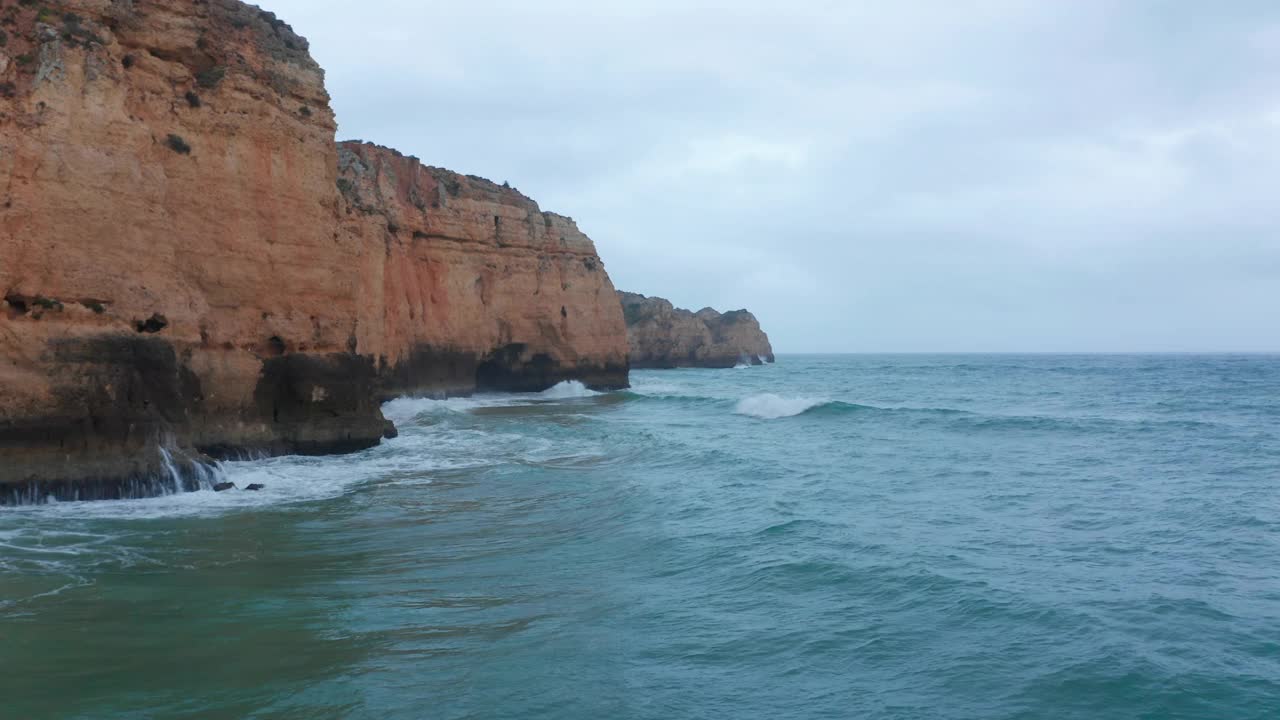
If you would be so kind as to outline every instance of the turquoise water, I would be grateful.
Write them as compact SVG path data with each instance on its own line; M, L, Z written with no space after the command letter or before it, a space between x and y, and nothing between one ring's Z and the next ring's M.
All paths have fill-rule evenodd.
M264 493L194 493L147 500L0 509L0 718L1205 718L1280 717L1280 356L784 356L777 365L747 369L636 372L634 392L598 395L567 385L541 395L395 401L385 409L401 428L401 438L356 456L231 463L224 470L233 482L265 482Z

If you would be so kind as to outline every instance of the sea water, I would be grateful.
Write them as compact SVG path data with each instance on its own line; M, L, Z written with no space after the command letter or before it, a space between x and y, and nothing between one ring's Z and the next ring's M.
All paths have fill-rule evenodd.
M263 492L193 492L135 501L48 504L0 509L0 718L1171 718L1280 718L1280 358L1264 356L783 356L776 365L743 369L635 372L631 391L599 394L569 383L538 395L396 400L384 407L402 434L377 448L349 456L229 462L219 471L236 484L263 483Z

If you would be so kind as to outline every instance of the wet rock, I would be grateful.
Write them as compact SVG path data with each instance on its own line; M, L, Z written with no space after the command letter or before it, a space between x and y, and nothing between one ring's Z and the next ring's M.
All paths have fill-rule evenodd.
M237 489L237 487L234 483L230 482L222 482L224 483L219 483L213 486L213 490L216 492L222 492L234 489Z
M245 487L244 490L249 491L260 491L265 489L265 485L257 483L253 483Z

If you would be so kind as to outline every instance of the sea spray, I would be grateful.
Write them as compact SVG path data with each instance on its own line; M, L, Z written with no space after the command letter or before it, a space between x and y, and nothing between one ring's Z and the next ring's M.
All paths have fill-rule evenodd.
M606 394L589 389L581 381L563 381L541 392L533 393L484 393L461 397L442 398L428 397L400 397L382 404L383 415L398 425L423 416L436 413L468 413L479 409L509 407L596 397Z
M572 380L562 382L538 394L541 398L558 400L565 399L593 397L601 394L588 388L580 381Z
M743 399L737 403L734 412L741 415L745 415L763 419L777 419L799 415L809 410L826 404L828 400L804 398L787 398L771 393L766 393Z
M208 489L225 478L224 466L207 457L177 449L172 438L163 438L147 452L154 453L154 464L151 470L138 472L132 476L68 482L54 482L32 481L0 485L0 506L17 506L38 505L59 502L110 501L170 496Z
M1270 718L1280 701L1280 661L1270 642L1280 607L1276 546L1280 517L1275 480L1280 456L1274 397L1280 397L1280 360L1265 357L794 356L764 372L639 371L632 392L588 398L477 396L470 411L443 405L402 422L400 437L353 456L280 458L224 465L233 483L266 482L266 492L197 492L140 500L0 508L0 665L5 717L244 716L248 707L308 717L418 718L425 707L523 719L686 716L807 720L815 717L938 718ZM798 415L768 420L732 414L739 403L770 393L786 401L831 399Z

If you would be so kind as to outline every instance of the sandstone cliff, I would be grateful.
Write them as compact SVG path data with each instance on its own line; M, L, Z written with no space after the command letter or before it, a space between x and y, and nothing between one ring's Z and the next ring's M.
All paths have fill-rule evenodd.
M625 317L630 350L630 365L634 368L731 367L740 363L759 364L775 362L768 338L753 315L744 309L722 313L710 308L704 308L696 313L675 307L665 299L620 291L619 296Z
M422 165L416 159L373 145L350 142L339 145L340 186L347 233L360 239L361 246L378 249L363 257L359 332L360 347L376 348L386 393L466 392L477 387L515 391L541 390L564 379L579 379L592 386L619 387L627 385L626 327L614 300L616 292L589 238L569 218L541 211L535 202L515 191L480 178Z
M168 447L180 466L238 452L317 453L354 450L376 444L386 429L377 401L397 392L540 388L572 376L602 387L626 385L626 330L607 275L590 242L568 219L541 213L533 202L510 190L436 169L367 145L337 146L322 70L309 58L307 42L274 16L234 0L49 0L36 4L6 0L0 10L0 461L0 502L26 496L107 497L151 491Z

